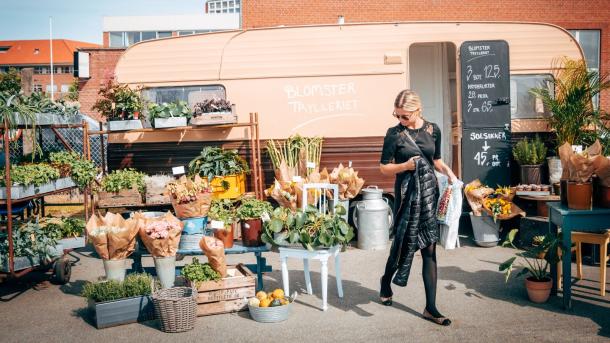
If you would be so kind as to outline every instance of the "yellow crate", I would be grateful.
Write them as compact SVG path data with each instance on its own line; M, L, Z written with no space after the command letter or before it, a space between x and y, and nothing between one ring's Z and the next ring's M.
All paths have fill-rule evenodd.
M213 199L235 199L239 197L245 193L245 174L241 174L224 176L222 177L216 177L212 180L211 184L212 190L212 195ZM229 188L225 190L223 186L223 180L229 182Z

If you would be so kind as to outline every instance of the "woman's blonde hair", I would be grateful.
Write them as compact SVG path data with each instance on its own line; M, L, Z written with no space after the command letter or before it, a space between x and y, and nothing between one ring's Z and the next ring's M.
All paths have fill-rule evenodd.
M410 112L419 111L419 116L421 117L422 104L419 96L416 92L406 89L399 92L395 100L394 105L395 108L399 108Z

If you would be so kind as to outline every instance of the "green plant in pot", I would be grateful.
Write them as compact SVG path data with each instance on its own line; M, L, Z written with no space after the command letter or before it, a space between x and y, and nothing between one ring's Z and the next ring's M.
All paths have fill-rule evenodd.
M261 238L262 232L262 217L266 214L268 217L273 210L272 206L269 202L256 199L245 199L241 201L241 205L237 208L236 213L237 218L240 220L242 233L243 246L260 246L264 244Z
M205 146L199 156L190 161L188 166L190 175L198 174L209 181L215 193L229 190L235 188L244 189L243 185L232 185L231 182L238 182L243 183L243 174L250 172L247 162L238 154L237 150L225 150L219 147Z
M233 245L233 236L232 225L235 219L235 208L233 202L228 199L214 199L211 203L209 212L208 213L208 217L211 222L212 229L214 229L214 236L223 241L225 248L231 248Z
M156 127L167 127L186 126L187 120L192 116L192 112L186 101L174 101L176 102L156 104L158 103L152 103L148 105L148 120Z
M104 87L100 89L98 93L101 98L96 101L92 109L99 111L101 115L105 117L110 121L131 120L135 120L139 119L139 115L143 108L143 103L140 97L140 93L138 89L132 89L126 85L121 85L110 80Z
M520 178L522 184L541 184L541 174L542 164L546 158L547 149L542 140L537 136L531 140L527 138L527 137L516 144L513 149L513 156L520 166Z
M543 303L547 301L552 287L552 280L549 269L551 265L559 263L561 259L560 252L563 249L559 235L555 235L548 233L543 239L539 239L539 244L525 250L517 252L515 256L502 263L498 270L505 273L505 280L507 283L511 275L518 257L522 262L520 266L522 268L517 277L529 274L525 281L525 283L529 298L532 302ZM501 246L517 249L513 242L518 232L518 229L512 229ZM537 257L544 255L543 259Z

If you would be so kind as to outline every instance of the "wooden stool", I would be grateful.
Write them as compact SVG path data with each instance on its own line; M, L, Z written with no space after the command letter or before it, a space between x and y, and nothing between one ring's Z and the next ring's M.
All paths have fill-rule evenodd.
M610 242L610 230L603 233L572 232L572 240L576 245L577 278L580 280L582 277L582 243L595 244L600 245L600 292L601 296L605 296L606 284L606 264L609 259L607 248L607 246Z

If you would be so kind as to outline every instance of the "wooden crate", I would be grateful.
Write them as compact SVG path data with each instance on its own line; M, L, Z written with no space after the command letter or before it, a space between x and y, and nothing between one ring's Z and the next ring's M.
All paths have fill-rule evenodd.
M111 192L107 192L101 191L97 193L97 199L98 207L110 207L133 206L143 206L142 196L136 187L126 190L122 190L116 193Z
M254 274L242 264L234 266L228 266L228 276L218 281L209 281L201 283L198 288L197 304L197 315L202 316L242 311L247 309L247 299L251 297L255 296L255 287L256 279Z
M222 112L220 113L210 113L201 115L194 117L190 120L190 125L194 126L207 125L230 124L237 123L238 119L237 115L230 112Z

